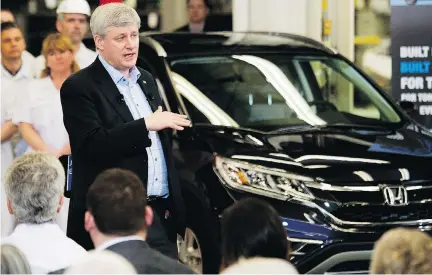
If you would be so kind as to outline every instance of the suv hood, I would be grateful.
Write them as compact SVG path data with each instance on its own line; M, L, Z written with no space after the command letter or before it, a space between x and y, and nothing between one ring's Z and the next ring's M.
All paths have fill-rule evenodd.
M417 126L411 124L397 130L390 134L381 132L363 134L355 133L350 134L349 131L328 131L324 132L310 131L298 133L293 132L285 134L269 135L246 129L228 129L221 127L205 127L195 126L195 131L208 142L214 152L223 156L245 161L251 163L273 168L280 169L314 178L320 181L331 182L349 182L353 183L383 181L387 183L405 181L428 180L432 179L432 134Z

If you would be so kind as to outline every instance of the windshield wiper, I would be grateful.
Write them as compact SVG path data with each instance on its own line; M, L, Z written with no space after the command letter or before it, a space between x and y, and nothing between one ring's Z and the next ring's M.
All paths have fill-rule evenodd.
M349 129L358 130L368 130L385 131L389 131L390 129L384 126L372 125L355 124L345 123L332 123L334 124L329 124L321 126L319 126L317 127L333 128Z
M292 133L296 133L307 132L313 130L317 130L321 129L317 126L307 125L295 125L291 126L278 129L268 132L268 134L277 134Z
M334 124L318 125L312 126L314 125L301 125L293 126L282 128L269 132L268 134L275 134L294 133L298 133L316 131L316 132L323 131L336 131L340 132L344 130L347 130L364 133L368 132L392 133L392 130L383 126L367 125L358 124L338 123Z

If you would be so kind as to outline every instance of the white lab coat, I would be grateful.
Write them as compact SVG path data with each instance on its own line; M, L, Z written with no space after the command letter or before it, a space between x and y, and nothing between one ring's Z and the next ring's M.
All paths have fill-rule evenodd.
M13 122L18 125L22 122L32 124L33 127L47 145L55 149L60 149L64 146L69 143L69 137L63 122L63 115L60 97L60 91L58 91L50 77L46 77L41 79L35 79L30 82L24 102L17 107L17 111L14 116ZM62 230L66 233L68 212L70 199L65 197L63 206L56 220ZM29 145L27 152L34 151Z
M97 56L97 53L89 49L82 43L81 44L79 49L76 53L75 56L75 60L79 66L80 70L87 67L91 64L93 63ZM32 70L35 78L40 78L41 73L46 66L46 63L45 58L42 54L35 59L33 70Z
M25 92L32 77L31 69L33 65L29 60L31 59L23 57L23 62L22 66L16 75L11 75L2 65L0 69L1 77L1 124L8 120L12 120L17 108L17 104L22 100L22 96ZM13 153L12 144L10 140L1 143L1 176L0 180L1 186L0 190L1 194L0 208L1 210L1 237L6 236L10 234L15 226L15 220L13 216L9 214L6 205L6 197L4 185L4 176L7 169L13 160L14 156ZM26 145L24 141L22 140L18 142L17 147L22 147L25 149Z
M33 274L47 274L47 273L68 267L87 256L87 251L74 241L66 236L64 232L60 229L58 225L52 222L46 222L48 223L36 224L19 224L10 236L3 238L1 244L10 244L15 246L22 251L28 261Z

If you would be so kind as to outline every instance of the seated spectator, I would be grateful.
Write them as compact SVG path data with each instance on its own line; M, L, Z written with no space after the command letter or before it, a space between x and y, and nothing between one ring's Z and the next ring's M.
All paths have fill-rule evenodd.
M238 261L241 258L263 257L268 258L277 258L287 260L289 256L290 245L287 239L287 233L277 212L269 203L252 198L248 198L237 202L224 211L221 223L221 237L222 241L221 245L222 263L221 267L224 269Z
M290 263L288 261L274 258L267 258L255 257L257 258L242 259L240 260L223 271L221 274L298 274L298 272L294 266Z
M432 274L432 238L427 234L418 230L413 229L397 228L388 231L376 242L372 256L370 270L372 274Z
M1 246L1 274L31 274L30 267L26 258L22 252L19 249L12 245L5 244Z
M50 154L39 152L32 152L24 155L13 162L7 171L5 179L5 186L7 201L7 207L10 213L14 215L18 225L10 235L2 240L2 244L12 244L22 251L26 257L30 265L32 273L45 273L67 267L81 257L88 255L85 250L66 235L55 222L56 216L61 210L63 202L63 194L65 182L65 175L64 168L56 157Z
M189 274L193 273L188 267L150 248L145 240L147 235L147 229L151 224L154 216L152 210L147 204L147 195L144 185L134 173L125 170L117 169L110 169L100 174L95 180L90 187L87 196L87 207L88 211L85 214L85 229L90 235L96 249L101 250L106 249L117 253L121 255L134 265L139 274Z
M48 152L58 157L71 154L68 134L63 123L63 115L60 97L60 88L65 80L73 73L79 70L78 64L75 61L72 43L68 37L57 34L50 34L43 42L42 53L46 60L46 65L42 73L41 78L32 80L26 93L26 100L20 103L17 107L17 111L13 119L14 123L18 125L22 136L29 146L27 151L43 151ZM67 232L67 223L69 204L69 198L65 198L63 207L58 217L57 221L64 232Z
M137 274L135 268L125 258L120 255L110 251L105 250L103 251L91 251L88 255L78 262L65 270L64 274Z

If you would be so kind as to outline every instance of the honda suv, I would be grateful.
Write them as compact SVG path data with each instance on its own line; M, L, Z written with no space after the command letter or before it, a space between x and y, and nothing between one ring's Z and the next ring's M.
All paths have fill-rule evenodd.
M258 33L232 33L223 32L200 34L172 33L145 33L140 36L139 65L150 71L154 76L167 109L188 115L193 127L174 134L173 148L187 210L187 228L184 236L179 237L179 251L181 260L199 272L217 273L219 264L219 222L225 209L243 197L255 197L270 202L279 213L292 245L291 262L303 273L367 271L373 244L388 228L404 226L431 232L432 218L432 134L405 114L403 109L384 93L374 82L342 55L313 40L298 35Z

